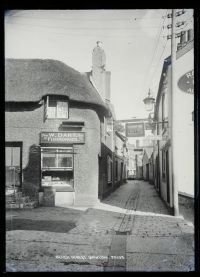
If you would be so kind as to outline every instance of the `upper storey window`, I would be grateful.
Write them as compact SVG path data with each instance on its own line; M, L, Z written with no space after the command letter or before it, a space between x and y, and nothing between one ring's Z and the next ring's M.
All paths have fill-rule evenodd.
M63 119L67 119L69 116L68 105L68 101L64 99L55 97L56 96L47 96L45 103L45 118L52 118Z

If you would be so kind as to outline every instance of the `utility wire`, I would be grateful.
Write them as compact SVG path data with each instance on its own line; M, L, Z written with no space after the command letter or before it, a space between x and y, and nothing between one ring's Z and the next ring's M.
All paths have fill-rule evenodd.
M158 61L155 67L155 69L153 73L150 85L151 86L155 76L158 70L160 62L166 49L168 40L167 38L165 44L163 47L163 49ZM171 19L169 17L167 20L167 25L169 25L171 23ZM170 29L168 29L167 34L168 35L170 35Z
M160 62L166 48L168 40L167 40L164 47L158 62L156 66L155 70L153 74L151 84L154 79L155 75L156 74L159 67L158 66ZM170 29L168 29L168 35L170 35ZM190 23L189 21L186 25L186 26L183 27L185 27ZM191 16L188 20L192 18L194 16ZM178 30L179 31L181 28Z
M161 35L164 29L163 30L165 19L166 21L168 11L167 9L165 16L161 16L164 17L160 30L160 31L157 38L156 45L151 61L148 67L148 69L146 75L147 76L145 82L144 81L143 92L146 85L147 80L148 76L150 78L148 74L149 71L153 63L154 59L155 58L157 53L158 53L158 49L157 51L159 44L159 40L160 42Z
M151 85L153 80L154 80L155 74L156 74L159 67L158 66L161 60L167 45L168 40L166 40L166 42L163 48L163 50L161 54L158 62L156 66L153 74L152 77L150 85Z

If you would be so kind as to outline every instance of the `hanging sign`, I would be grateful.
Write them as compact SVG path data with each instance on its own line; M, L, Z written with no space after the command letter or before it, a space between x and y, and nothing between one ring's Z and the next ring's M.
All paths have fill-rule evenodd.
M129 137L143 137L144 135L144 123L127 123L126 126L126 136Z
M40 143L55 143L64 144L68 143L73 144L85 143L85 133L83 132L42 132L40 135Z
M187 93L192 94L194 93L194 70L190 70L192 71L189 71L182 76L180 78L178 81L178 86L182 91Z

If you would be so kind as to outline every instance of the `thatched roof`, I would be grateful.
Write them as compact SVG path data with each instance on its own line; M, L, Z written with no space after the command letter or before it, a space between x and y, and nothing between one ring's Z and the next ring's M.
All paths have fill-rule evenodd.
M41 100L44 95L56 95L67 96L70 100L75 101L98 105L102 107L103 109L108 110L107 104L105 104L96 90L89 81L86 74L82 74L62 62L55 60L43 59L5 59L5 101L14 102L36 102Z

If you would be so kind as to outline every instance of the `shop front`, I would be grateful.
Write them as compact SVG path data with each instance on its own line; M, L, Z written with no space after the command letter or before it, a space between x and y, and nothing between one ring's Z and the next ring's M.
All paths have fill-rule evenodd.
M41 157L41 189L42 195L41 200L41 204L46 206L63 205L73 205L75 200L74 173L74 144L85 144L85 132L41 132L40 135Z

